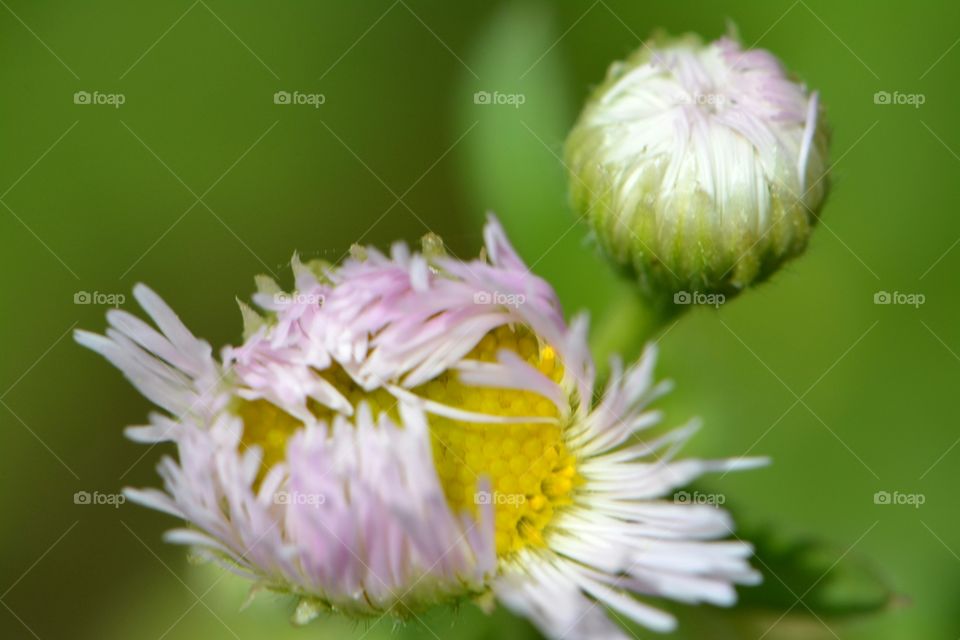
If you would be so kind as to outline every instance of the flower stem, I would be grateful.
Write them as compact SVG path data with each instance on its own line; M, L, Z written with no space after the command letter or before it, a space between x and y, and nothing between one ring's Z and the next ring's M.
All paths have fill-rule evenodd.
M665 311L657 311L627 286L620 296L608 306L592 333L590 345L597 368L597 377L599 381L605 380L607 376L611 357L619 355L626 364L635 361L645 345L651 340L656 338L674 315Z

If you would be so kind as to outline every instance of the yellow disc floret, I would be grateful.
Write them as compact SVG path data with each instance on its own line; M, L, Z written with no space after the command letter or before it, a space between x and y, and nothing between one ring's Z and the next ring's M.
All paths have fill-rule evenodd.
M269 469L285 459L286 441L303 425L300 421L267 400L260 399L255 401L239 400L236 407L236 412L245 424L240 448L244 449L254 446L260 446L263 456L258 483Z
M434 461L444 494L452 510L476 515L480 506L490 503L494 511L496 551L501 558L528 546L541 546L556 511L569 504L578 481L576 461L566 445L558 408L549 399L530 391L463 385L456 372L448 371L411 391L422 397L455 408L490 415L513 418L531 417L559 419L557 423L510 422L506 423L471 423L431 414L429 420ZM286 441L303 424L266 400L239 401L236 412L244 420L243 446L260 446L264 453L261 476L271 467L284 459ZM487 362L495 361L497 352L505 349L515 352L544 375L559 383L564 373L554 349L526 328L503 326L487 334L466 357ZM321 373L355 406L365 400L376 416L385 411L397 420L396 399L384 389L365 391L338 365ZM330 419L334 411L314 402L309 407L318 419ZM490 491L480 491L479 479L488 479Z
M573 488L577 480L575 460L565 446L562 425L535 423L477 424L432 415L430 421L435 463L446 498L453 510L475 513L479 505L490 503L494 507L497 554L503 556L529 545L544 545L544 533L558 508L570 503ZM450 406L497 416L559 418L559 413L554 404L539 394L527 391L469 386L462 384L454 373L448 372L427 384L421 395ZM563 373L552 346L538 344L536 336L522 328L515 331L505 326L487 334L467 358L494 361L498 350L507 349L514 351L547 376L559 382ZM477 482L483 476L490 480L490 491L479 491Z

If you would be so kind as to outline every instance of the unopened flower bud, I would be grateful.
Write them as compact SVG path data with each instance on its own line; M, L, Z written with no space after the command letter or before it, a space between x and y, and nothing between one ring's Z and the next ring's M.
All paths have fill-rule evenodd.
M827 192L826 167L828 136L816 95L791 78L776 58L765 50L743 50L739 43L727 37L705 45L696 35L673 39L659 38L610 68L607 79L592 95L567 141L566 154L573 206L588 220L604 252L636 277L642 294L661 308L681 290L734 295L747 285L766 279L787 259L802 252Z

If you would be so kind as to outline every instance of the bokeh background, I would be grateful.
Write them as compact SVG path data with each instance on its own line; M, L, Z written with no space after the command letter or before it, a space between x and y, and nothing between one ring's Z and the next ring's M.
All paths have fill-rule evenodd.
M320 620L301 630L288 626L291 602L265 594L242 611L246 586L216 570L190 564L183 549L161 543L170 518L130 505L74 504L76 492L115 494L124 486L155 485L154 466L162 452L125 441L120 429L143 420L150 406L106 362L74 345L72 328L102 329L110 305L135 308L129 289L140 280L159 291L198 334L218 346L239 340L240 321L234 297L248 298L255 273L273 273L287 283L290 254L338 260L355 241L380 245L437 231L457 256L476 254L484 212L497 210L529 265L556 285L568 311L589 309L596 326L631 318L608 310L630 293L597 258L567 204L560 145L591 85L657 27L718 37L734 25L746 44L769 48L823 97L833 129L833 192L807 254L765 285L718 309L696 309L660 334L661 372L678 383L664 407L674 424L700 414L707 425L689 449L699 455L769 454L775 463L764 470L708 480L700 490L727 495L747 537L784 539L769 557L768 588L744 592L745 606L732 612L685 609L678 638L956 638L960 633L960 520L957 515L960 330L956 277L960 264L960 119L960 5L951 2L705 1L324 2L189 0L152 3L2 0L0 8L0 297L0 499L0 638L211 638L535 638L533 627L501 610L489 618L468 605L454 615L438 610L399 628L389 621ZM475 104L477 90L524 95L521 106ZM874 304L879 291L924 295L921 306ZM875 103L877 91L923 95L921 107ZM323 105L274 103L277 91L323 96ZM922 506L875 503L882 491L922 498Z

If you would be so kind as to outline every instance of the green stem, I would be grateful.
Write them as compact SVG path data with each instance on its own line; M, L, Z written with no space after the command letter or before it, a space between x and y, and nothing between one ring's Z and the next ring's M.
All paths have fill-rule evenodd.
M590 346L597 368L598 380L606 380L611 357L618 354L625 363L633 362L639 355L646 344L657 337L666 326L673 315L656 311L639 296L630 285L626 285L616 300L609 304L596 325L590 340Z

